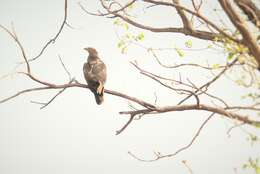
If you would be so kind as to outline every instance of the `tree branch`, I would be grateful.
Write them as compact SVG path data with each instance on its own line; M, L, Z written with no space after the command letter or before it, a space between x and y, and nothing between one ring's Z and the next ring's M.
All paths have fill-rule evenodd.
M66 23L69 27L70 25L67 24L67 0L65 0L64 7L64 17L61 25L58 31L55 36L48 41L42 48L38 55L33 58L32 58L27 61L33 61L39 58L44 52L48 46L52 43L54 43L59 36L63 29Z
M235 2L248 18L254 25L260 29L260 11L254 3L250 0L237 0L233 1Z
M226 110L225 108L219 107L215 107L208 105L204 104L200 104L199 106L196 104L189 104L185 105L177 105L171 106L157 107L154 109L144 109L133 111L124 111L119 113L122 114L136 114L134 115L143 114L156 114L169 112L178 111L197 110L201 110L211 112L227 117L227 118L237 120L244 123L255 126L259 126L260 125L260 121L252 120L247 116Z
M209 20L208 19L208 18L202 15L196 11L196 12L189 9L185 7L173 2L173 3L166 2L162 1L148 0L142 0L145 2L152 3L157 5L170 6L176 8L178 8L197 17L203 21L217 31L222 35L228 38L237 43L239 43L241 42L237 39L233 37L224 31L219 27Z
M253 56L258 63L259 71L260 69L260 47L257 43L256 36L255 38L251 32L250 32L249 28L246 23L241 17L235 10L228 0L219 0L219 2L223 9L226 13L230 20L233 24L239 31L243 37L243 44L247 46Z
M202 124L190 142L191 143L189 143L183 147L179 149L175 152L171 154L163 155L162 155L159 153L155 153L156 157L155 159L148 160L142 159L133 154L134 153L129 152L127 153L136 159L143 162L151 162L156 161L163 158L167 158L175 156L181 152L188 149L192 145L199 135L203 128L206 124L213 116L216 113L212 113Z

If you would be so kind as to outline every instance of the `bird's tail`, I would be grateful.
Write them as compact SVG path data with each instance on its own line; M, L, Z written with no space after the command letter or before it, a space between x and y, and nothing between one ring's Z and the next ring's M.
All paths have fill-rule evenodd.
M95 92L94 94L96 102L98 105L102 104L104 101L104 97L103 93L99 94L98 94Z
M96 103L99 105L103 103L104 101L104 87L101 83L97 83L97 84L94 88L90 88L90 89L94 95L95 97Z

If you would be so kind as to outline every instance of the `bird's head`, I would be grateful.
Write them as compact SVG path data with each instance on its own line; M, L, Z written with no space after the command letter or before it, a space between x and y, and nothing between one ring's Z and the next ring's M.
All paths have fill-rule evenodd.
M83 49L87 51L88 51L89 55L94 56L96 56L98 54L95 48L89 47Z

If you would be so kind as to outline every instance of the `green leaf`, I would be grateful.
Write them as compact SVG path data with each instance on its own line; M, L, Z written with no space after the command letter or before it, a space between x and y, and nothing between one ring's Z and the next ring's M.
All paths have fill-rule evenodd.
M125 37L128 39L130 39L132 37L131 33L126 33Z
M115 19L113 23L115 25L119 25L120 24L119 19Z
M258 122L252 124L257 128L260 128L260 123Z
M227 59L230 60L232 60L233 56L234 58L235 53L231 52L228 54L228 55Z
M144 39L144 33L139 33L136 38L141 41Z
M118 41L117 47L120 48L124 45L125 45L125 43L122 39L119 43Z
M212 68L215 69L217 69L221 66L218 64L213 64Z
M258 167L256 168L255 169L256 174L260 174L260 167Z
M126 8L130 9L133 9L134 5L134 3L133 3Z
M245 169L249 166L247 164L243 164L242 168Z
M189 40L185 42L185 45L187 48L191 48L192 46L192 42L193 41Z
M124 46L123 48L122 46L121 53L122 54L126 54L128 50L126 46Z
M177 48L175 48L176 51L180 57L184 57L184 52L181 50Z
M126 23L123 24L123 25L126 30L128 30L129 29L129 25Z

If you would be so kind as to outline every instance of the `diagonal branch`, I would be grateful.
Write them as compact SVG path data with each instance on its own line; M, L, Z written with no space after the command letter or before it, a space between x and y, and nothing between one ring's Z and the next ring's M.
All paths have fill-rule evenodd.
M254 25L260 29L260 11L254 3L250 0L236 0L234 1L245 14L248 18Z
M191 23L187 17L184 11L181 9L177 7L176 8L176 9L178 13L182 20L183 26L184 28L191 32L194 30L191 24ZM173 2L174 3L180 5L179 0L172 0Z
M128 121L127 122L120 130L116 131L116 135L118 135L122 133L130 124L133 120L135 115L131 115Z
M219 0L219 2L223 9L226 13L230 20L233 24L239 31L243 37L243 44L247 46L253 56L258 63L259 71L260 69L260 47L257 43L256 37L251 33L249 28L246 23L244 19L238 14L230 3L229 0Z
M1 25L0 24L0 28L1 28L11 36L12 38L17 44L20 49L21 52L24 60L26 64L27 72L30 73L31 69L30 71L30 66L28 62L26 54L24 49L15 32L14 28L12 25L13 32L12 32L5 27Z
M236 59L231 62L232 63L227 64L227 66L217 75L211 80L206 83L197 89L195 92L196 93L200 91L204 88L207 88L218 79L232 66L239 60L237 59ZM193 95L188 95L190 96L185 97L183 100L178 103L178 105L182 104L182 103L191 97Z

